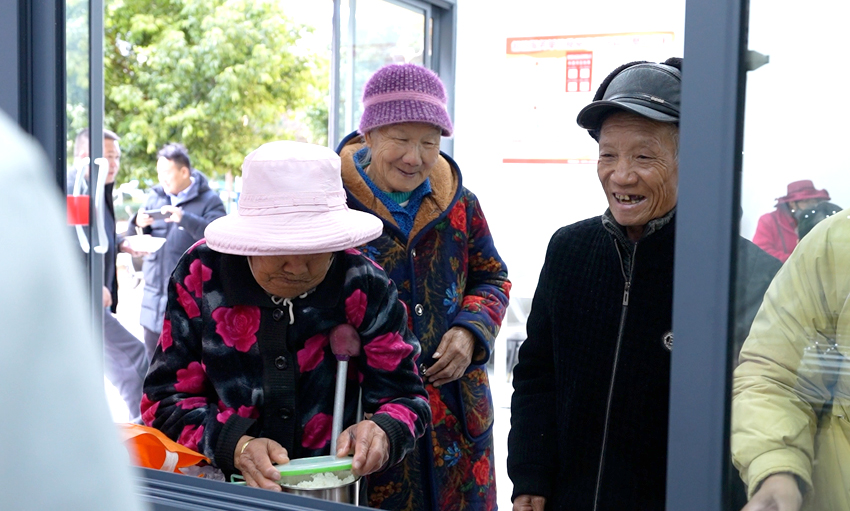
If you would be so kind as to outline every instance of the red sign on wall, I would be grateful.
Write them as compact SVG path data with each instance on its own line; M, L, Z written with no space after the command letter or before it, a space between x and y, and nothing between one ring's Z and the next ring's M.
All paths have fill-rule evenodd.
M592 52L578 52L574 53L568 52L566 55L566 92L589 92L591 89L592 67L592 60L593 56Z

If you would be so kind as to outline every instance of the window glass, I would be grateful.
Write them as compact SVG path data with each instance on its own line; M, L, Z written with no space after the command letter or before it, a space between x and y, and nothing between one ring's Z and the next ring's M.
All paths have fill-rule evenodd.
M390 63L412 63L424 65L426 16L424 10L405 7L398 4L382 0L358 0L354 2L343 3L341 7L341 39L339 85L340 89L339 118L339 135L343 137L357 128L362 111L361 99L363 87L370 76L381 67Z
M89 96L89 2L85 0L66 0L65 5L66 28L65 32L66 42L65 48L66 70L66 147L68 166L66 180L68 184L68 193L73 194L74 182L78 174L74 169L74 161L73 146L76 135L80 130L88 126Z
M735 480L741 500L745 490L762 498L790 489L792 495L800 488L806 499L802 509L850 509L850 374L847 357L850 332L850 209L850 174L844 152L850 103L839 99L844 75L845 24L850 8L845 1L813 1L801 7L789 1L750 0L749 50L743 146L740 235L762 249L757 251L748 241L741 241L736 275L734 354L731 441ZM764 283L773 279L766 293L762 294Z

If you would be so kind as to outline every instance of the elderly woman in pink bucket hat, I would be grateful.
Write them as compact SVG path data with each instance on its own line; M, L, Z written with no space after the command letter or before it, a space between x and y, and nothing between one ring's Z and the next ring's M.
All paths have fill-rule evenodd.
M795 215L798 211L810 209L822 201L831 200L828 193L825 189L817 190L811 180L801 180L787 184L787 194L776 199L777 203L775 211L762 215L759 219L752 242L784 263L796 246L799 240Z
M168 287L168 304L162 331L144 387L142 410L145 424L159 429L181 444L204 454L227 475L240 472L250 486L279 490L277 464L304 457L353 453L353 470L362 475L399 462L412 448L431 420L426 394L415 363L420 351L419 343L407 327L407 312L386 272L353 248L380 236L382 225L375 217L346 207L338 156L328 148L302 143L282 141L265 144L247 156L243 165L243 189L236 214L217 219L206 228L205 237L188 250L177 265ZM351 359L343 422L349 428L330 446L336 364L330 332L341 323L351 325L360 337L359 356ZM357 423L358 383L362 394L362 406L371 418Z
M426 438L401 464L369 476L369 502L374 508L416 510L496 509L496 493L492 427L494 415L486 365L508 302L510 285L506 266L497 251L477 197L464 187L459 166L440 150L441 136L451 136L453 127L446 108L447 98L444 86L435 72L413 64L392 64L379 69L366 83L363 95L364 110L358 131L348 136L337 149L342 157L342 173L350 207L381 218L384 232L361 249L386 269L411 313L411 328L422 344L421 371L425 380L433 416Z

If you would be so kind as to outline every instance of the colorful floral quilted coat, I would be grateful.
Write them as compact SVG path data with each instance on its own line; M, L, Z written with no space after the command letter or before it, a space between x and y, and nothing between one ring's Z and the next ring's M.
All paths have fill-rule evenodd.
M462 186L459 168L448 156L442 155L429 177L432 192L423 199L409 236L402 234L388 209L373 194L355 166L353 155L361 148L360 137L352 134L340 146L344 180L350 208L373 213L384 221L384 234L360 249L384 268L398 287L400 296L409 308L410 326L422 345L421 362L427 365L446 331L453 326L462 326L474 334L476 345L472 363L460 379L438 388L426 383L432 411L432 421L426 437L419 441L415 450L401 464L369 477L370 506L398 510L490 510L496 508L496 494L492 431L493 411L485 364L490 356L491 347L505 313L510 289L506 266L496 250L486 221L476 197Z
M234 472L233 459L237 441L243 434L271 438L285 447L292 459L329 453L337 362L329 346L329 330L340 323L349 323L357 329L361 342L360 355L349 362L344 427L355 422L359 385L362 389L364 410L388 435L390 442L390 463L395 463L414 448L415 440L423 434L431 418L426 394L414 363L421 349L408 328L405 308L387 274L356 250L337 253L325 279L311 292L288 301L269 296L253 279L246 257L218 253L201 241L183 255L172 276L163 330L145 382L142 409L144 422L186 446L202 453L226 473Z

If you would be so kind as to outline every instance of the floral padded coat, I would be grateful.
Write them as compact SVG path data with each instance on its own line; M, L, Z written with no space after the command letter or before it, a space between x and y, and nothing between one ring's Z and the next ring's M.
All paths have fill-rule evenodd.
M439 388L426 384L432 411L432 422L425 439L419 441L415 450L401 464L369 477L369 501L371 506L399 510L488 510L497 508L492 434L493 408L485 364L490 357L491 347L506 311L511 284L507 277L507 268L496 250L485 218L476 197L462 186L460 170L451 159L443 153L429 176L432 193L424 197L408 238L401 232L386 207L374 196L354 165L353 154L363 147L359 136L351 135L341 145L343 181L347 191L349 207L374 214L384 221L384 234L360 249L384 268L398 287L400 297L409 308L410 326L422 345L421 362L427 366L446 331L453 326L461 326L472 332L476 340L472 363L461 378Z
M292 459L329 453L337 362L329 346L329 330L340 323L350 323L359 332L361 343L360 357L352 358L349 366L344 427L355 422L359 385L362 389L364 410L389 435L391 464L397 462L414 447L415 439L421 436L430 420L427 396L415 364L421 348L407 327L406 312L386 274L356 250L337 252L325 279L313 291L289 301L273 300L256 282L244 257L213 252L202 240L183 255L168 285L169 298L162 333L145 382L142 409L144 423L160 430L181 444L202 453L227 474L235 471L233 460L236 444L243 434L274 439L286 448Z

